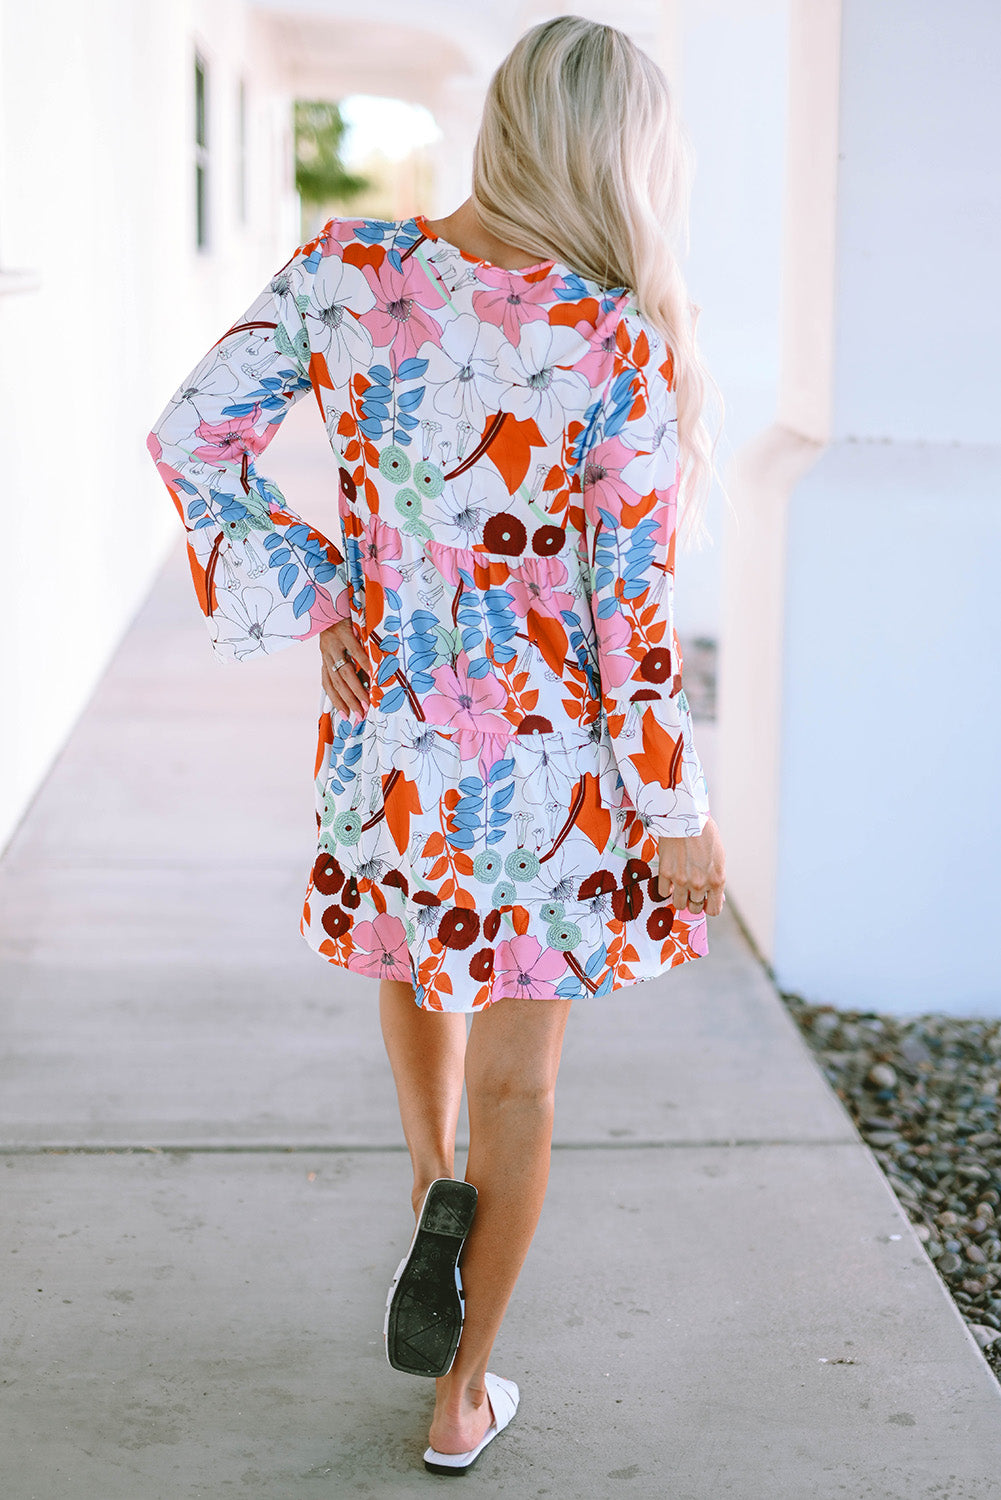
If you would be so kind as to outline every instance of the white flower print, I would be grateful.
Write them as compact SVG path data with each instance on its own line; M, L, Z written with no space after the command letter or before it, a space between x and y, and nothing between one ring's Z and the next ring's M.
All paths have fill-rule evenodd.
M569 749L554 735L534 736L520 736L519 759L523 759L529 771L524 783L524 799L531 805L542 806L551 801L562 801L565 806L569 799L572 785L578 778L576 767L576 748Z
M537 320L524 324L518 347L502 345L498 359L498 371L505 385L500 394L500 409L511 413L519 420L534 419L545 442L553 442L566 423L566 410L584 410L589 387L583 374L560 367L575 364L589 349L587 341L572 328Z
M676 412L672 411L667 418L648 412L627 425L622 434L622 446L636 451L636 457L628 461L620 470L620 479L638 494L648 494L655 489L669 489L675 481L678 457L677 423Z
M470 548L482 541L483 524L493 515L504 510L509 501L507 489L500 476L492 466L477 464L448 482L441 494L431 502L425 502L424 518L436 537L456 546Z
M503 340L499 330L477 318L473 313L466 311L443 326L440 349L428 342L421 353L428 359L428 368L424 378L427 385L434 388L433 405L435 410L453 421L466 420L477 434L483 430L490 409L496 409L496 396L499 386L497 374L497 354Z
M323 355L335 385L347 384L353 368L369 363L372 347L371 334L354 314L368 311L375 306L375 297L360 269L333 255L323 258L315 279L315 290L305 317L312 349Z
M441 734L432 726L399 715L379 726L379 730L387 762L418 787L422 807L428 810L435 808L440 799L461 773L459 751L449 738Z
M302 636L309 627L308 617L304 620L295 616L291 601L276 600L270 589L262 585L247 585L233 590L221 587L217 590L216 605L211 622L215 627L210 633L217 648L228 648L234 659L241 660L251 655L271 653L285 643Z

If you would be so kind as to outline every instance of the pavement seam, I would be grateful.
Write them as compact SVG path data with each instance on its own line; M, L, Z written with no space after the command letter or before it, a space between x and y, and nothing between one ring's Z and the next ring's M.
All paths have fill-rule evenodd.
M227 1144L205 1143L171 1143L112 1145L93 1143L61 1144L0 1144L0 1156L150 1154L256 1155L323 1154L406 1154L406 1144L342 1143L285 1144L275 1143L247 1143ZM738 1138L693 1140L641 1140L618 1141L553 1142L552 1151L612 1151L760 1147L847 1146L869 1150L861 1140L842 1137L793 1139L789 1138ZM468 1150L468 1141L456 1141L456 1150Z

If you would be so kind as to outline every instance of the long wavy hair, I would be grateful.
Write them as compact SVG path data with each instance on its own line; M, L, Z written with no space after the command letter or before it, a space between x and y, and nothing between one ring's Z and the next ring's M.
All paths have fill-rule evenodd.
M727 496L713 461L725 410L721 391L700 359L696 331L699 308L690 302L678 259L678 248L688 249L688 214L694 153L662 69L622 31L576 16L562 16L529 28L502 62L490 82L474 154L472 200L481 224L500 239L543 259L556 259L606 289L622 287L631 292L637 309L663 337L672 355L680 463L679 540L701 547L709 537L703 517L714 476ZM712 439L702 415L710 385L718 398L719 424Z

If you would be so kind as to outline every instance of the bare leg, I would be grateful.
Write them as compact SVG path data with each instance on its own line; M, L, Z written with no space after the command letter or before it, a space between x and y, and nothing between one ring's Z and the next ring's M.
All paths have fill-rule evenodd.
M430 1013L416 1006L411 984L383 979L380 984L380 1016L385 1044L396 1083L401 1119L413 1166L414 1182L412 1200L416 1217L428 1186L437 1178L454 1176L454 1142L462 1095L464 1059L467 1033L464 1013Z
M459 1453L476 1446L492 1421L484 1381L491 1350L537 1225L548 1183L556 1083L570 1000L508 999L499 1001L473 1018L466 1054L466 1082L470 1124L470 1147L465 1178L478 1188L477 1212L460 1261L465 1301L465 1320L456 1358L448 1375L439 1379L429 1441L439 1452Z

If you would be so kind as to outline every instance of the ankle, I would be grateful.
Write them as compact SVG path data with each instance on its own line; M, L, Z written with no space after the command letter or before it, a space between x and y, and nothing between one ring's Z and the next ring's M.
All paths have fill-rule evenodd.
M487 1397L484 1377L480 1372L464 1378L451 1373L437 1379L436 1386L436 1407L441 1414L447 1417L459 1417L471 1408L475 1409L481 1406Z
M425 1176L415 1176L411 1199L415 1218L419 1217L420 1211L431 1183L440 1178L450 1178L454 1176L454 1168L450 1165L442 1165Z

